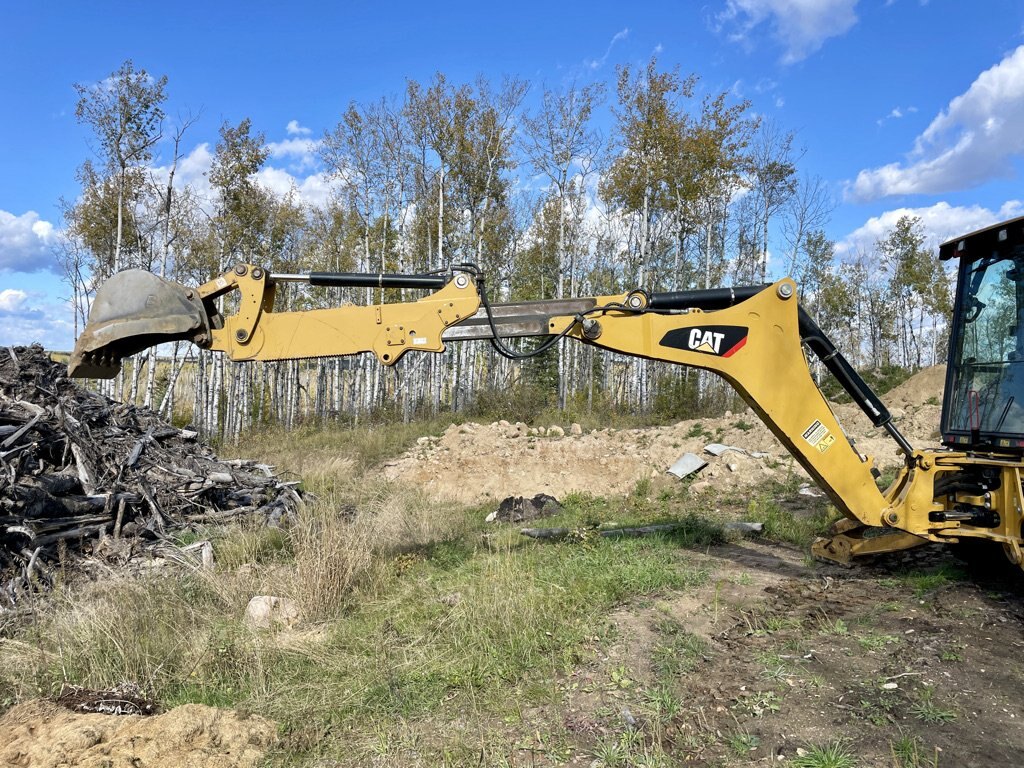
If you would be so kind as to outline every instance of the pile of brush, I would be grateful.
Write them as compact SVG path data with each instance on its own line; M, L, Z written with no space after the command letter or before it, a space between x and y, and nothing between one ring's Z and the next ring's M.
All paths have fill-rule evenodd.
M119 403L82 388L67 378L65 366L51 360L41 346L0 348L0 608L16 605L24 593L50 585L57 569L87 558L123 562L171 549L170 542L184 530L243 517L275 526L294 513L301 500L293 484L278 479L269 466L242 460L218 460L211 448L199 440L196 432L171 425L149 410Z

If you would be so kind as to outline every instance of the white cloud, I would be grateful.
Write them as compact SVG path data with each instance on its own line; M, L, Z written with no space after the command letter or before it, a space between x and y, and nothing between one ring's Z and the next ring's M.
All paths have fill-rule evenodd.
M958 236L1024 214L1024 202L1017 200L1006 201L996 212L980 206L953 206L943 201L930 206L914 208L904 207L891 210L871 218L836 244L836 252L841 256L861 251L870 252L878 241L886 237L904 215L920 218L925 237L925 246L934 249L941 243Z
M784 46L783 63L790 64L800 61L819 49L828 38L842 35L854 26L858 20L854 10L858 0L727 0L726 7L716 18L718 29L731 28L730 38L737 41L749 41L749 35L757 28L766 23L770 26L773 36Z
M290 138L279 142L269 142L266 147L269 152L270 158L282 161L288 161L292 170L298 173L315 167L319 161L317 150L320 145L320 141L307 138Z
M19 216L0 209L0 270L21 272L56 271L57 267L55 259L50 247L54 236L54 226L49 222L41 219L36 211L29 211Z
M0 294L0 312L7 313L17 312L29 296L26 292L18 289L4 289Z
M271 157L282 158L292 157L305 158L314 154L320 143L319 141L306 138L292 138L279 142L270 142L266 145Z
M316 207L324 207L329 202L332 191L336 186L325 172L314 173L302 178L298 178L284 169L265 167L259 171L256 177L257 182L276 196L282 198L292 190L296 191L300 200Z
M883 117L876 120L876 124L880 126L884 125L888 121L901 119L906 116L918 112L917 108L913 106L909 106L904 109L897 106L892 109L888 114Z
M588 59L584 61L585 66L592 70L596 70L603 66L609 57L614 46L620 41L628 37L629 33L629 28L624 28L615 34L610 41L603 56L597 59Z
M310 139L294 138L266 144L272 160L282 161L291 160L285 168L266 165L256 176L257 182L276 196L283 197L294 189L301 201L317 207L324 207L329 200L331 192L337 185L322 171L310 172L317 162L316 151L319 142ZM213 153L209 144L203 143L194 148L179 161L175 177L175 186L182 187L187 185L193 188L205 207L211 211L216 197L208 177L213 161ZM170 167L153 168L153 173L159 176L166 176Z
M286 133L289 135L311 135L312 130L299 124L298 121L293 119L286 125Z
M39 344L51 350L70 350L73 342L73 319L70 304L66 302L55 303L42 293L14 288L0 290L0 346Z
M920 194L937 194L970 188L996 177L1009 177L1013 173L1011 158L1024 153L1024 46L1020 46L996 65L980 74L966 92L954 98L917 139L907 160L861 171L846 190L848 198L859 201L868 201L891 195Z

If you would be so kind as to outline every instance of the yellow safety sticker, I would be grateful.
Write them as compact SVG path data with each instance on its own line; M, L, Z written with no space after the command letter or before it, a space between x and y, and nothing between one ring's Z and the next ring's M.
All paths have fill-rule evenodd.
M816 420L802 433L802 437L812 446L822 453L828 450L835 441L835 437L820 421Z

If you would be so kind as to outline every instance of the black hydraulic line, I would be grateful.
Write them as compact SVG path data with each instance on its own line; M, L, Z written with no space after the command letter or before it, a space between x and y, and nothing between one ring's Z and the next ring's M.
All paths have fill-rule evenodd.
M308 276L310 285L325 287L399 288L439 289L445 286L448 281L448 276L444 274L422 274L414 275L379 273L345 273L311 272Z

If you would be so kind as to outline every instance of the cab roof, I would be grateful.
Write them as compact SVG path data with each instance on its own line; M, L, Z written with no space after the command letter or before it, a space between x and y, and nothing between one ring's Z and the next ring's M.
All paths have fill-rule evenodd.
M995 251L1006 250L1024 244L1024 215L953 239L940 245L939 252L940 259L965 258L971 260L990 255Z

